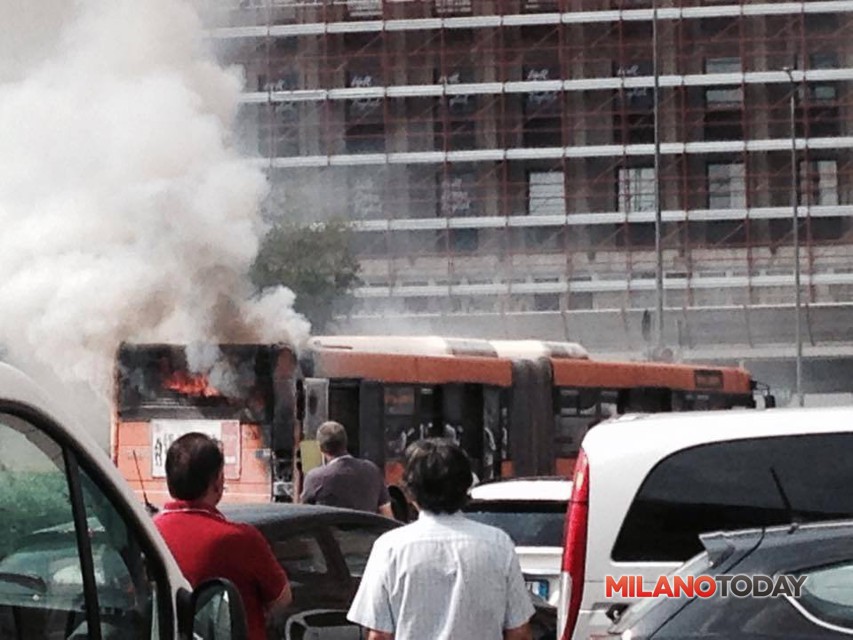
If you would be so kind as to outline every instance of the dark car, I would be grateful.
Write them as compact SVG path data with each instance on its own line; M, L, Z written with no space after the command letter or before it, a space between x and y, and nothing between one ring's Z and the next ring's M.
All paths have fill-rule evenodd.
M229 519L251 524L259 529L268 540L276 557L287 572L293 592L293 602L285 615L281 617L271 638L290 640L314 639L318 640L361 639L360 629L346 620L346 613L355 594L374 541L382 534L400 525L394 520L365 512L319 506L272 503L257 505L221 505L221 510Z
M399 522L370 513L319 506L273 503L260 505L222 505L221 510L229 519L255 525L269 541L274 553L290 578L294 599L292 604L271 631L270 638L282 640L361 640L362 630L346 620L346 614L356 592L374 541L385 532L400 526ZM556 634L556 610L545 602L533 598L537 611L532 622L535 640L552 640Z
M609 630L610 635L627 640L643 640L649 638L664 640L697 639L720 640L768 640L798 638L814 640L850 638L853 633L853 520L715 533L700 536L706 550L680 567L675 573L685 578L689 576L755 575L805 577L800 596L780 595L768 597L735 597L730 593L724 598L720 589L710 598L681 596L650 599L631 606Z

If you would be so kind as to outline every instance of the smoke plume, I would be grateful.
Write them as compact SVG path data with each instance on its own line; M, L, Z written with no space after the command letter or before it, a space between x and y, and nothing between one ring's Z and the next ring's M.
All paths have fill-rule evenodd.
M292 310L293 294L284 288L255 299L246 277L263 232L258 211L268 185L261 169L236 153L230 135L242 81L238 72L220 67L206 48L200 20L189 3L178 0L36 0L5 6L0 32L0 255L0 341L12 361L44 368L72 383L82 382L104 394L110 387L115 351L120 341L300 341L307 333L307 323Z

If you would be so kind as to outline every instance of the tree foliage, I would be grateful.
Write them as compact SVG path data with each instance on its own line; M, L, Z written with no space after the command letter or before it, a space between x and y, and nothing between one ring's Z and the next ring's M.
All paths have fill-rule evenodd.
M352 233L348 225L341 221L332 221L320 224L302 225L291 223L278 223L264 238L251 273L252 282L260 289L281 285L288 287L296 294L295 309L311 321L314 332L321 332L327 329L336 314L346 314L354 303L353 289L360 283L359 275L360 267L352 249Z

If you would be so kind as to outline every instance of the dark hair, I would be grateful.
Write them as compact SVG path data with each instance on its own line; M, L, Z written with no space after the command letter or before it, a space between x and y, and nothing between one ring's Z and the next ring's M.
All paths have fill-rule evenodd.
M217 441L202 433L192 432L179 437L170 446L167 452L165 466L168 489L173 498L190 501L195 500L203 496L224 466L224 457Z
M472 470L470 461L465 451L451 440L439 438L432 438L415 442L407 448L405 455L405 467L403 480L409 493L420 509L434 513L455 513L465 506L472 481Z
M327 421L319 426L316 437L321 451L335 457L345 455L347 451L348 442L346 430L340 423L333 421Z

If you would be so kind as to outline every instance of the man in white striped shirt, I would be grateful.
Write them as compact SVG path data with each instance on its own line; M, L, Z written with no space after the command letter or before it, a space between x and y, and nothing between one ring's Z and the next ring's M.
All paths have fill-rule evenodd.
M429 439L416 442L407 449L404 483L421 513L418 521L384 534L375 542L357 593L348 614L348 619L368 629L367 640L531 640L529 622L534 610L511 539L501 530L468 520L460 511L466 502L472 476L470 461L464 451L450 440Z

